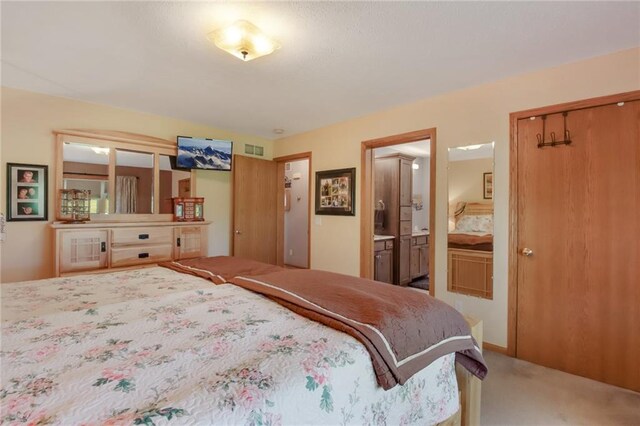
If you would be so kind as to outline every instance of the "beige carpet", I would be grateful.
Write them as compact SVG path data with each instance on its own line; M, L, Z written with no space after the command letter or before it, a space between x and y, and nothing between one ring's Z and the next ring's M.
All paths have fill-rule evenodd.
M482 385L482 426L500 425L627 425L640 426L640 394L573 375L539 366L524 361L485 351L485 358L489 367L489 374Z

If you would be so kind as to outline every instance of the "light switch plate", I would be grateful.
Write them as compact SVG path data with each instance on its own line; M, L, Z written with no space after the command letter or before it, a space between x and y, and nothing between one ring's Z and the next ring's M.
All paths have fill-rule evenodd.
M316 216L315 219L315 225L317 226L321 226L322 224L322 217L320 216Z

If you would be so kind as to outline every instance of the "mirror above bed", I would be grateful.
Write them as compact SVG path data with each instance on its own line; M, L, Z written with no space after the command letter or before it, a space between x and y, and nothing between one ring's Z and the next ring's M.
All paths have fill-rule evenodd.
M448 159L448 256L448 291L490 299L493 299L493 181L494 145L493 142L449 148Z

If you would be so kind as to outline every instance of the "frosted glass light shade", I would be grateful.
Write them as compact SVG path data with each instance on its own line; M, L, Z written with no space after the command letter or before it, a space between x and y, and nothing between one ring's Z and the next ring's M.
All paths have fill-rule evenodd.
M265 35L262 31L250 22L243 20L238 20L230 26L216 30L208 34L208 39L214 42L217 47L244 61L249 61L256 58L267 55L280 48L279 44Z

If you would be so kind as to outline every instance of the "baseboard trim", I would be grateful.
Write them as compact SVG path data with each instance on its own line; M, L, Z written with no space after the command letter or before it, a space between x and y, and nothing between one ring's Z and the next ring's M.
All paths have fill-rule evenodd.
M509 356L508 353L508 349L504 347L492 344L487 342L483 342L483 349L486 350L498 353Z

